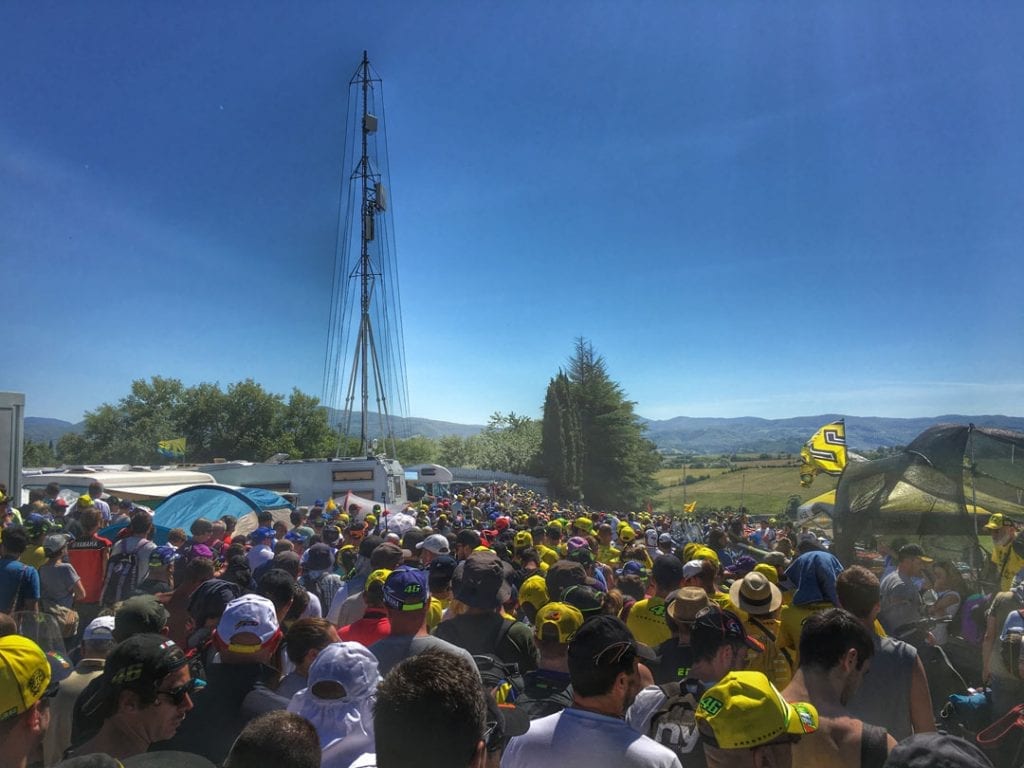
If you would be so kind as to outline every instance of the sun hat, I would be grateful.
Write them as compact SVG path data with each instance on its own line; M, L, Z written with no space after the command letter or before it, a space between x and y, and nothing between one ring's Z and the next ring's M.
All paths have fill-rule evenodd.
M255 653L267 647L278 640L281 634L274 604L270 599L256 594L245 594L229 602L225 608L213 636L218 649L239 653ZM239 643L234 640L244 634L254 635L259 639L258 643Z
M43 650L33 641L20 635L8 635L0 638L0 723L10 720L27 711L43 697L56 692L56 685L51 693L51 666Z
M693 623L698 613L709 605L710 601L705 590L699 587L688 586L680 588L668 594L665 601L665 608L668 615L675 621L689 624Z
M307 687L295 693L286 709L309 720L317 731L322 749L340 740L356 734L373 736L372 709L380 676L376 657L361 644L354 642L336 642L328 645L320 651L311 665L307 677Z
M305 564L307 570L314 571L322 571L329 570L333 565L333 555L329 546L324 543L317 543L308 549Z
M539 609L534 624L534 634L537 639L543 639L545 627L554 627L556 631L558 642L563 643L568 643L574 634L584 623L584 616L577 607L566 603L558 602L550 602Z
M723 749L748 749L770 743L786 735L803 735L815 732L820 724L815 706L805 702L788 703L762 672L742 670L730 672L701 696L695 716L702 737L713 746Z
M472 554L458 566L453 581L455 599L471 607L484 609L495 608L508 601L511 595L511 587L507 580L504 567L497 555L489 551L477 551Z
M778 587L774 584L763 574L755 570L748 573L741 579L737 579L732 585L729 592L731 603L750 615L763 616L778 610L782 603L782 594Z

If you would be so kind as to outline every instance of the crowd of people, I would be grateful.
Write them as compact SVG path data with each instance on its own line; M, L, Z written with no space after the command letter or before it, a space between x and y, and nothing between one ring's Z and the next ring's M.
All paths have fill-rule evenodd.
M339 510L332 501L295 509L286 522L263 512L254 531L238 534L235 518L197 519L190 529L156 533L151 512L92 488L69 507L52 486L19 509L0 495L0 768L144 765L329 768L620 766L680 768L779 766L839 767L991 766L988 757L964 739L938 732L925 669L915 646L890 634L924 616L954 615L965 597L955 564L932 561L912 542L895 549L883 572L841 562L811 532L767 519L753 524L740 514L683 522L649 512L617 514L557 503L514 486L492 485L412 505L400 522L386 510ZM992 639L1015 618L1024 634L1024 586L1011 579L988 613ZM1015 683L995 640L987 645L986 673ZM112 540L99 532L121 522ZM1020 696L1009 682L1000 695Z

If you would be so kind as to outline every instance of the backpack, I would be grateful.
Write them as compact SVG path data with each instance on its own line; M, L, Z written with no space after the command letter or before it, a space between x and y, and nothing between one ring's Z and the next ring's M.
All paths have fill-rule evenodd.
M534 672L525 676L523 693L515 700L516 710L525 713L530 720L536 719L559 712L572 705L573 700L571 684L561 688L538 677Z
M132 595L138 582L138 562L137 553L147 541L143 538L137 545L133 551L129 552L125 549L109 557L100 603L107 608L126 599Z
M494 653L482 653L471 655L479 672L485 690L493 692L498 703L510 703L516 701L525 688L525 684L517 664L504 661ZM496 649L505 641L514 622L508 620L504 620L499 630L492 647Z
M704 687L698 680L687 678L686 680L662 684L658 687L666 698L652 716L647 735L673 752L684 766L693 765L704 765L704 756L695 716Z

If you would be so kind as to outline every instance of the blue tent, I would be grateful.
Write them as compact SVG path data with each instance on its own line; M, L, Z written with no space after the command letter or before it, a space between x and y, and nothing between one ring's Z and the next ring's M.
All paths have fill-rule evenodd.
M154 540L161 544L166 543L168 532L174 528L183 528L187 534L194 520L202 518L213 521L230 514L238 520L236 534L247 534L256 528L256 519L259 512L268 511L273 513L275 520L281 519L287 523L293 506L276 492L258 488L234 488L222 485L205 484L192 486L181 490L166 498L154 512ZM103 530L100 535L113 539L124 525L120 524Z

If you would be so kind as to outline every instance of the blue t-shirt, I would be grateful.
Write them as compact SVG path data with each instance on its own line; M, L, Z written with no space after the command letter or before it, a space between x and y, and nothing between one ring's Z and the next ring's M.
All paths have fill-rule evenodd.
M26 565L13 557L5 556L0 561L0 611L7 612L23 609L25 600L38 600L40 596L40 584L38 572L35 568Z

